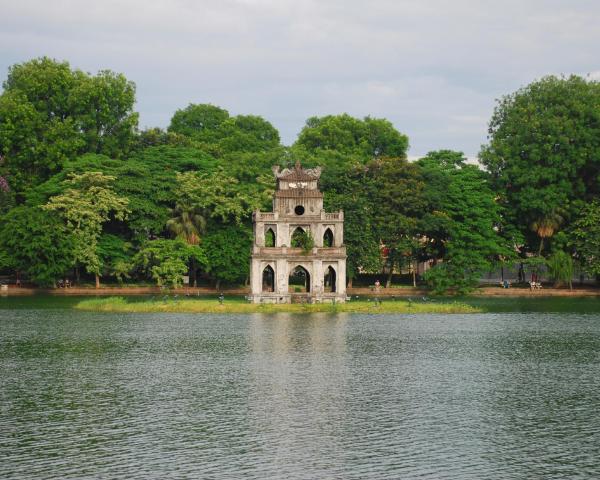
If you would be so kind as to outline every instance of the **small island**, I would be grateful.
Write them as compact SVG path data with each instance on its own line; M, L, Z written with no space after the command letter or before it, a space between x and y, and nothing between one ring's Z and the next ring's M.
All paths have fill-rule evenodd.
M351 301L346 303L314 303L292 304L260 304L248 303L241 299L230 299L226 301L202 298L198 299L165 297L161 299L153 299L143 300L120 297L107 297L82 300L73 307L78 310L114 313L321 313L335 313L339 312L380 314L385 313L421 314L426 313L446 314L469 313L480 313L482 309L455 301L419 301L403 300L381 301L377 299Z

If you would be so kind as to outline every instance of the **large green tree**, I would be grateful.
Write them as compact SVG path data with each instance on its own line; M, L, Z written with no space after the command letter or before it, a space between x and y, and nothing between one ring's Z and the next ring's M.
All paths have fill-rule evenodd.
M215 280L215 285L218 290L221 286L221 282L241 282L246 279L249 273L250 257L252 246L252 230L246 225L233 225L229 224L212 229L203 239L202 246L206 254L209 272L210 276Z
M573 223L569 232L570 242L575 251L577 257L586 273L600 279L600 203L597 201L585 205L579 215Z
M75 260L74 255L76 240L63 222L56 216L44 211L39 207L20 206L13 209L0 219L0 263L3 268L9 269L25 274L28 279L39 286L55 286L57 280L64 277L68 270L73 267Z
M374 157L405 157L408 146L408 137L397 131L389 120L366 117L361 120L346 114L341 115L330 115L322 117L312 117L308 119L297 140L296 145L304 147L307 151L313 153L333 151L343 155L357 155L364 160L369 160Z
M361 271L375 272L379 270L381 265L380 240L376 227L377 221L375 217L377 206L372 197L377 188L374 184L374 180L365 166L357 162L343 170L338 170L338 175L327 175L325 170L321 184L321 189L327 193L323 196L326 211L333 211L344 210L344 241L347 251L347 266L348 286L352 287L353 281Z
M382 158L371 161L367 167L374 180L372 185L376 187L371 193L370 197L374 205L374 215L376 230L382 243L385 247L387 252L387 274L386 287L390 286L393 273L395 268L413 264L417 256L417 249L418 223L425 211L426 205L423 193L425 185L419 167L403 158Z
M115 157L121 157L128 152L133 143L138 116L133 110L135 99L135 86L122 75L104 70L95 76L71 68L67 62L60 62L44 57L11 66L3 86L4 90L0 97L0 153L5 160L4 170L10 174L13 187L19 194L31 186L41 182L60 170L65 162L84 152L102 153Z
M171 240L158 239L146 242L133 259L133 264L144 273L154 279L159 286L169 286L176 288L182 284L182 277L187 273L189 261L193 258L198 265L206 266L206 257L202 248L197 245L190 245L179 239Z
M83 174L71 174L65 182L65 189L63 193L50 198L48 202L43 208L52 212L56 212L64 221L68 231L72 233L76 241L74 252L76 261L85 267L87 272L95 275L96 289L100 286L101 263L98 251L98 242L102 231L102 227L111 217L117 220L124 220L129 210L127 209L128 199L117 195L111 188L114 177L104 175L100 172L88 172Z
M600 193L600 84L577 76L561 77L548 76L500 99L489 124L489 144L483 147L480 156L482 162L489 172L500 201L505 207L505 218L530 238L530 251L540 247L544 239L555 233L559 226L567 227L570 219L579 209L582 202L598 197ZM557 212L561 214L562 222L555 222Z
M241 115L230 118L228 110L209 104L190 104L185 109L177 110L173 116L169 128L169 132L186 136L204 145L210 152L221 156L233 152L263 152L278 147L280 143L279 133L270 123L261 117L252 115Z
M476 166L467 164L461 152L454 152L445 150L430 153L418 162L426 185L425 198L430 203L420 225L422 246L425 257L432 258L437 264L427 273L427 279L437 292L453 289L462 293L476 286L481 274L489 270L497 259L511 257L514 253L513 245L500 235L498 226L502 220L500 208L488 181L488 175Z

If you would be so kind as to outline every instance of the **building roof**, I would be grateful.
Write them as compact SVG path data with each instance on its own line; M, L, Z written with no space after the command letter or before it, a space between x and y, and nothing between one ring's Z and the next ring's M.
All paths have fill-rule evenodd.
M302 168L300 163L298 160L293 168L286 168L280 171L280 166L273 166L273 173L278 180L293 181L315 181L319 179L322 171L321 167L317 167L312 169L306 169Z

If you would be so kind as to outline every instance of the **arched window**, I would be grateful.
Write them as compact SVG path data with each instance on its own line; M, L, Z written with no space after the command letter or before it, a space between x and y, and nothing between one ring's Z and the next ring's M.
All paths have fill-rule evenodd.
M295 248L299 248L303 246L303 241L305 234L305 232L303 228L299 227L297 227L294 231L291 237L291 247Z
M329 292L333 293L336 292L336 273L333 267L329 266L326 270L324 276L324 292Z
M275 288L275 277L273 268L271 266L267 265L263 271L262 278L262 292L267 293L274 292Z
M266 231L265 234L265 247L275 247L276 243L276 237L275 233L272 228L269 227Z
M330 228L327 228L323 236L323 246L326 247L333 247L334 245L334 238L333 233Z
M310 284L310 274L303 266L297 265L291 272L288 280L289 290L290 293L306 293L310 292L311 285Z

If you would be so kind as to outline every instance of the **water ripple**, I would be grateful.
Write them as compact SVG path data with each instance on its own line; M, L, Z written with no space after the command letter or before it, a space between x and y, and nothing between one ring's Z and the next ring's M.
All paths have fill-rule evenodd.
M130 478L283 479L378 479L423 478L447 479L600 478L600 316L533 313L456 316L264 315L234 316L171 315L103 315L60 310L20 310L3 310L0 325L0 479Z

